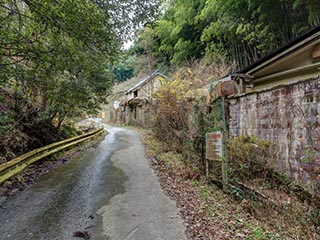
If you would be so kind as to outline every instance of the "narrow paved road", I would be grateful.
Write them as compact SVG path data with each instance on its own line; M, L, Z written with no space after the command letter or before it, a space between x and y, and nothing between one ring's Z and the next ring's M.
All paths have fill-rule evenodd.
M155 175L149 165L139 136L135 131L118 128L108 127L109 133L96 149L85 150L77 157L47 174L41 176L38 182L27 190L19 193L13 198L7 200L0 208L0 240L61 240L78 239L73 237L73 233L79 231L87 231L91 236L91 240L127 240L131 239L142 240L175 240L186 239L184 226L173 201L168 198L162 191Z

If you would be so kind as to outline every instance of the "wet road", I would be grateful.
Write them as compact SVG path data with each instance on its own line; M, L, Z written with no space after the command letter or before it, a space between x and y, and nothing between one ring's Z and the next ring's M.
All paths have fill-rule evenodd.
M61 240L78 239L73 237L75 231L89 231L92 240L106 240L137 239L142 240L165 239L186 239L182 222L174 203L162 192L156 178L147 161L139 135L134 131L125 129L108 127L109 133L97 148L84 150L81 154L47 174L41 176L39 180L30 188L23 192L18 193L15 197L7 200L0 209L0 240L33 240L38 239L49 240Z

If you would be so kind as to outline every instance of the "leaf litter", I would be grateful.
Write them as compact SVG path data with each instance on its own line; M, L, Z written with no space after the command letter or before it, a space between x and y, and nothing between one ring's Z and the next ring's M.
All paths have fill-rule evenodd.
M290 218L291 214L290 209L299 207L301 212L306 211L301 204L291 206L283 211L278 211L269 207L263 206L259 206L259 203L244 199L239 200L229 194L225 194L220 188L215 185L207 183L196 171L185 166L177 161L178 154L171 152L162 143L157 140L148 131L143 131L147 153L150 158L157 159L157 161L150 161L159 179L161 186L170 198L176 201L178 207L185 224L187 237L194 240L203 240L244 239L286 239L290 240L299 239L320 239L319 229L309 225L307 220L301 215L300 218Z

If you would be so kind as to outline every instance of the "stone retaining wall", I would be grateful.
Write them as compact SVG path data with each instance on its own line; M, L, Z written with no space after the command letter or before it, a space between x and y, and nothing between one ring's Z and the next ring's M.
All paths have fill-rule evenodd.
M235 97L229 99L229 131L230 137L234 137L244 135L256 136L262 139L266 139L277 144L278 148L278 158L276 161L276 167L281 170L286 172L295 179L307 182L311 179L317 177L319 180L320 168L320 104L319 100L320 96L320 78L316 78L286 86L281 86L271 89L259 92L251 93L241 96Z

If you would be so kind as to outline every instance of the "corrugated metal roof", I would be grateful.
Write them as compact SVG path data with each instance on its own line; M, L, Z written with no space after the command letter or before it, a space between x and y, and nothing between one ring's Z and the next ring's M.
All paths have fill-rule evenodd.
M152 79L156 76L159 75L165 78L167 78L167 77L159 72L159 70L157 70L150 75L144 79L142 80L132 87L125 91L125 94L129 94L129 93L143 85L147 82Z

